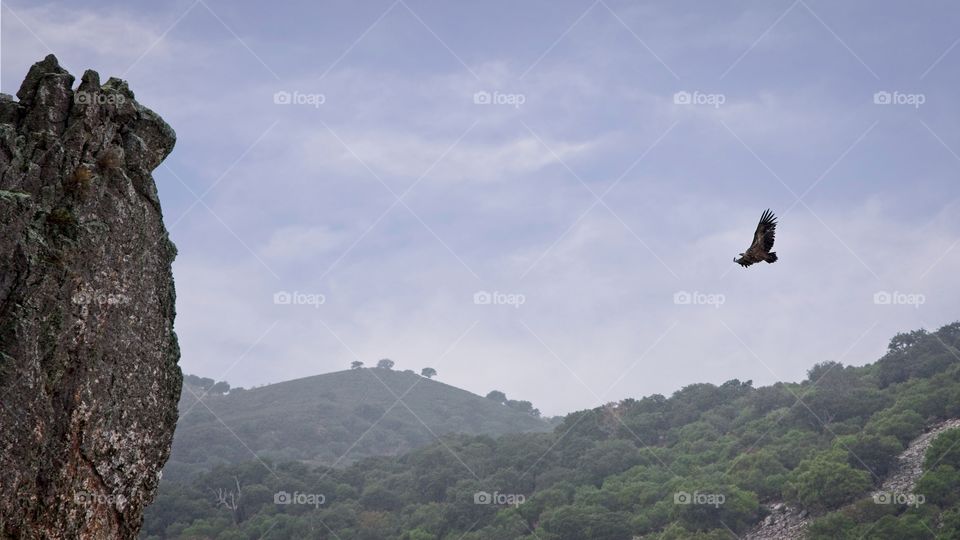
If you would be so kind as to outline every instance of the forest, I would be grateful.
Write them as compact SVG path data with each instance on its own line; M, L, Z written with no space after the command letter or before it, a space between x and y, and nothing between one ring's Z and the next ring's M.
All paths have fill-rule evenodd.
M772 505L782 503L801 509L810 519L806 537L817 539L876 537L913 539L960 536L960 429L948 430L936 437L923 459L922 473L913 492L871 496L897 465L897 457L908 443L938 421L960 417L960 322L933 331L919 330L895 335L882 359L859 368L826 361L810 367L806 380L756 387L749 381L730 380L720 385L692 383L668 397L656 394L568 414L552 432L480 436L448 435L425 447L397 457L371 457L342 468L312 467L300 462L260 460L218 467L185 483L162 485L155 503L148 509L141 538L167 537L233 539L276 538L440 540L520 539L525 540L721 539L744 534L766 517Z

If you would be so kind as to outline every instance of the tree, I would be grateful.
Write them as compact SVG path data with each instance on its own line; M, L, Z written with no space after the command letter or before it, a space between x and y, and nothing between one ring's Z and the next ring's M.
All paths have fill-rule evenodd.
M360 503L365 509L378 511L394 511L403 506L404 502L403 498L398 494L386 487L380 484L373 484L364 491L360 498Z
M628 441L620 439L609 440L597 442L594 446L583 453L577 469L586 473L592 481L598 485L607 477L624 471L641 462L640 453L634 444Z
M422 376L427 378L431 378L437 375L437 371L433 368L429 367L426 367L421 370L421 374Z
M931 444L926 454L923 466L925 470L929 471L934 469L939 465L948 465L955 469L960 469L960 428L948 430L937 436Z
M674 504L672 509L673 517L689 530L703 530L723 527L738 531L745 529L756 520L759 503L756 494L742 490L732 485L710 481L705 479L697 479L688 483L681 484L682 490L689 497L710 497L713 502L699 503L695 500L687 499L688 503ZM722 538L730 538L728 534Z
M561 540L577 540L587 538L598 540L617 540L630 537L630 528L625 514L611 512L600 506L594 505L579 504L563 506L549 510L542 515L541 527L554 538Z
M880 386L885 387L891 384L902 382L912 378L927 378L944 371L955 365L956 325L948 325L931 334L921 330L895 336L890 343L888 353L877 362Z
M213 385L209 390L210 393L217 394L224 394L228 393L230 389L230 385L225 381L219 381Z
M917 482L914 492L923 494L927 501L943 508L948 508L955 504L960 496L960 474L952 466L940 464L934 470L927 470Z
M385 369L389 370L393 368L395 364L392 360L385 358L378 361L377 367L381 369Z
M836 508L843 504L851 502L870 488L871 484L870 476L867 472L850 467L842 453L822 453L811 459L804 460L788 476L784 492L787 497L798 502L807 509L818 511Z
M364 363L356 360L351 362L351 369L355 370L363 367Z
M847 462L851 467L865 470L871 473L874 478L883 478L895 469L898 463L898 455L904 449L895 437L888 435L861 434L855 435L843 436L836 439L834 443L834 448L844 450L848 452Z
M504 392L496 390L493 390L486 395L486 398L502 404L506 402L507 398Z
M533 409L534 409L531 402L523 400L507 400L506 405L511 408L528 414L532 414Z
M927 330L921 329L916 331L912 331L907 333L899 333L892 338L888 346L888 351L891 352L907 350L908 349L919 342L928 335Z
M791 412L795 425L804 424L818 431L822 431L825 425L835 422L840 422L860 416L869 416L884 406L884 398L878 389L855 368L845 367L837 362L825 362L814 365L808 372L807 390L802 397L803 407L794 407Z
M931 537L930 526L923 523L920 517L915 515L905 515L898 518L893 516L887 515L879 519L869 532L871 537L878 538L893 538L909 540L918 539L925 539Z
M829 539L850 537L856 526L856 522L848 516L840 512L834 512L814 521L809 525L808 532L809 537L815 539Z
M236 486L236 491L219 488L215 491L212 490L216 498L216 506L223 506L231 512L234 524L238 524L242 519L240 510L241 506L242 492L241 486L238 479L235 475L233 478Z
M215 382L212 378L202 377L190 374L184 375L184 383L201 388L202 390L206 391L213 387Z
M907 445L914 438L922 432L925 421L917 412L910 410L897 412L893 407L873 415L866 427L866 431L875 433L879 435L890 435L897 438L903 445Z
M735 460L729 471L734 474L730 476L739 488L756 493L760 498L769 499L776 497L780 494L788 469L783 466L776 452L766 449L739 455Z

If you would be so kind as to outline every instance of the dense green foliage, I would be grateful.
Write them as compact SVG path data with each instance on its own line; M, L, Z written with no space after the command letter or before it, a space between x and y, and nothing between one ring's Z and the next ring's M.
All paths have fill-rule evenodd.
M954 446L960 439L960 429L951 429L939 435L927 451L923 466L923 474L910 494L893 494L882 492L882 495L864 499L821 517L811 525L809 538L818 539L900 538L909 539L960 538L960 472L956 466L960 458L960 446Z
M808 531L813 538L909 538L960 537L960 444L960 430L944 432L931 446L916 493L925 496L923 504L878 503L869 495L896 466L896 455L930 423L960 416L960 322L931 333L921 331L895 336L886 355L874 364L854 368L830 362L813 366L806 381L754 388L749 381L689 385L668 398L656 395L569 414L552 433L507 434L500 437L453 435L397 458L369 458L338 470L282 461L251 462L221 467L181 485L164 483L146 518L143 536L228 539L281 538L527 540L719 539L742 533L765 517L764 503L783 500L807 510L816 518ZM273 497L279 492L324 495L323 504L276 504ZM217 490L234 490L240 485L239 504L217 501Z
M238 464L254 458L253 453L279 461L293 460L322 465L344 465L368 456L396 455L434 442L436 436L454 433L497 435L508 433L552 430L549 422L534 417L533 412L504 406L457 388L411 373L382 368L364 369L358 368L249 389L229 388L228 383L187 375L180 403L181 418L177 426L171 457L164 470L166 480L180 481L222 464ZM196 401L204 395L202 404Z

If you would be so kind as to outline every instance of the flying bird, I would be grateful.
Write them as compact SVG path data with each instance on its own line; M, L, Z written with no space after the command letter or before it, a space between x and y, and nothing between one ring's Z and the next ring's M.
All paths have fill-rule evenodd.
M768 208L762 215L755 232L752 243L748 249L743 253L739 254L740 259L734 258L734 262L744 267L763 261L770 263L775 263L778 259L776 252L769 251L773 248L775 238L776 218Z

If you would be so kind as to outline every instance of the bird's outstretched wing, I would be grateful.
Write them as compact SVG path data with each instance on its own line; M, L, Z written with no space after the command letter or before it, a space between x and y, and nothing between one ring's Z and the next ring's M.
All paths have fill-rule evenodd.
M773 247L775 239L776 218L768 208L762 215L755 232L753 242L749 250L760 250L763 252L769 252Z

